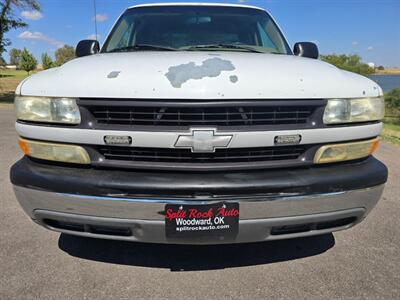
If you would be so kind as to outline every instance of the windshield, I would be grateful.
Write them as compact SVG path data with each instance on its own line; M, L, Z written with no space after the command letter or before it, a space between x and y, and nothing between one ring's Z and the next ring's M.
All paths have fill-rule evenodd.
M125 12L118 21L107 39L102 51L107 52L132 51L168 51L181 50L192 51L213 50L262 52L284 54L291 54L290 50L285 40L276 25L267 13L261 10L248 8L234 7L200 6L155 6L130 9Z

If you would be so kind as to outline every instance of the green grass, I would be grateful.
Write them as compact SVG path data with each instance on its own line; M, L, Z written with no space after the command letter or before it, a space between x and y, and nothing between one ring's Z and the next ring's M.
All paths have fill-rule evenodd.
M400 113L396 113L399 115L397 116L393 115L389 116L385 116L384 120L382 121L386 124L395 125L400 125Z
M28 75L26 71L20 70L16 70L0 69L0 77L15 77L24 78Z
M12 103L14 100L14 93L16 88L21 81L28 76L27 72L19 70L8 70L0 69L0 103Z
M386 123L385 122L383 130L381 135L384 140L392 143L399 144L400 146L400 124L396 124Z

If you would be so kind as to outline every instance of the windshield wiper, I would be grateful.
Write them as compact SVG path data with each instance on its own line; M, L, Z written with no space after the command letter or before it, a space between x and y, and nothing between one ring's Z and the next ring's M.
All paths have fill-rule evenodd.
M164 46L147 44L137 44L135 45L118 48L116 48L108 52L123 52L138 51L142 50L161 51L178 51L178 49Z
M198 50L205 49L203 50L210 49L229 49L246 50L251 52L260 53L265 53L267 52L248 45L234 44L225 44L221 43L219 44L198 45L197 45L182 47L178 49L181 50L189 50L189 51L194 50Z

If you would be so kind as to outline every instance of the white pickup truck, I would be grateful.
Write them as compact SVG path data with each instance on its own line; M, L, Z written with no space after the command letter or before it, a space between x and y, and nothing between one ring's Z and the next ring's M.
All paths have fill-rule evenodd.
M387 178L387 168L371 155L378 146L384 112L383 90L374 82L362 76L341 70L318 59L317 45L306 42L296 43L292 51L272 17L264 9L242 5L220 4L167 4L137 5L127 9L117 21L101 49L97 40L83 40L77 45L75 59L61 66L32 75L18 86L15 97L16 123L20 146L25 156L13 165L10 175L18 201L32 220L48 229L81 236L145 242L207 244L263 241L322 234L348 228L363 220L379 200Z

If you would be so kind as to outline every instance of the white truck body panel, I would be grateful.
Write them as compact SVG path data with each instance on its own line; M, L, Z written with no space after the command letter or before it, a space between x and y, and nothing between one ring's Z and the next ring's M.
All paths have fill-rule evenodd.
M123 98L150 99L303 99L375 97L383 93L376 83L362 76L341 70L327 63L318 60L288 55L281 55L258 53L226 52L166 52L141 51L137 52L101 54L75 59L60 67L34 74L22 83L16 92L23 95L61 97ZM179 86L175 85L166 77L171 67L182 79ZM207 62L211 62L216 68L207 68ZM226 64L232 66L227 71Z
M243 4L222 3L216 3L186 2L169 2L167 3L152 3L140 4L129 7L129 9L132 8L148 7L169 6L204 6L235 7L249 8L261 10L265 10L259 7Z

